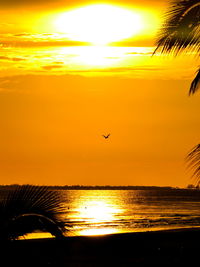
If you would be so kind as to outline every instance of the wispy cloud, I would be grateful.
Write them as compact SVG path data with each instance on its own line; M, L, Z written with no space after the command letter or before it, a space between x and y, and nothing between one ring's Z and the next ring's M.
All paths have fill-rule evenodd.
M158 68L151 66L144 67L146 66L142 67L138 67L132 68L127 67L105 68L100 69L98 68L94 69L96 68L81 70L71 70L67 72L88 73L93 72L108 73L121 73L126 72L143 71L161 71L165 69L163 68Z
M38 48L38 42L35 43L29 39L31 35L26 33L17 33L18 39L23 38L22 42L24 46L24 39L27 38L27 42L35 47L22 47L1 47L0 52L0 77L7 76L29 74L36 74L40 73L53 75L63 75L67 74L85 76L115 76L148 79L156 78L177 79L177 77L188 77L188 75L193 78L194 72L194 60L185 59L173 59L177 63L175 64L170 61L166 61L159 56L151 58L152 48L150 47L108 47L78 46L45 47Z
M41 70L36 70L36 73L40 73L49 72L49 74L57 73L60 75L66 75L66 74L70 75L91 76L89 75L96 76L122 76L128 78L139 78L146 77L147 79L151 79L157 77L159 77L159 73L162 77L161 73L163 73L167 70L165 68L161 68L152 66L144 66L132 68L133 67L120 67L102 68L98 68L78 69L70 69L64 68L64 65L55 65L51 64L53 65L49 65L43 66L42 65ZM147 73L149 74L147 77Z
M0 56L0 60L5 60L18 62L16 61L22 61L27 60L25 58L15 57L14 57Z
M153 54L153 50L152 52L130 52L124 53L127 55L152 55Z
M47 1L45 0L28 0L30 1L24 0L1 0L0 3L0 7L9 7L22 6L26 6L38 4L47 4ZM48 0L49 3L54 3L57 1L55 0Z
M1 46L8 47L56 47L77 46L84 46L90 44L86 42L68 40L66 34L55 34L45 33L35 34L24 32L20 33L10 34L0 34L0 42Z
M21 6L26 7L43 6L47 9L53 6L56 7L64 7L81 5L85 4L94 3L94 1L88 0L90 1L80 0L67 0L69 1L63 0L18 0L1 0L0 3L0 7L8 8L8 7L12 8L21 7ZM152 1L147 0L143 0L142 4L144 5L151 6L156 4L156 6L163 5L162 1L158 0L150 0ZM134 2L131 0L124 0L123 2L126 3L131 4ZM136 5L140 4L141 6L141 0L135 0L134 3ZM111 0L110 2L116 2Z
M24 47L37 47L45 46L49 47L54 46L86 46L91 45L89 42L77 41L70 40L68 35L65 33L35 33L23 32L20 32L16 33L0 33L0 42L3 46ZM120 42L111 43L110 46L123 47L151 47L152 53L154 50L152 43L144 42L143 44L140 40L140 42L128 42L118 41Z
M40 41L34 41L16 40L2 40L1 42L0 40L0 45L2 45L4 47L41 47L58 47L75 46L83 46L88 45L88 43L76 41L59 41L61 40L55 41L50 41L46 40Z
M33 35L29 33L16 33L18 34L13 34L13 36L18 37L29 37Z
M55 65L49 65L43 66L41 67L45 70L51 70L60 68L64 67L62 65L54 64Z

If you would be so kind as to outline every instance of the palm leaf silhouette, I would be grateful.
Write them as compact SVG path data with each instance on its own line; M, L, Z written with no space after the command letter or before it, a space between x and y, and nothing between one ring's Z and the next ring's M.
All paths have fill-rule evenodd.
M191 176L196 178L196 182L198 186L199 182L200 182L200 144L197 145L193 148L192 149L188 154L186 158L187 164L188 162L188 167L192 169L193 171L193 175Z
M189 96L191 94L193 94L198 90L200 81L200 68L197 72L197 74L194 80L192 81L189 92Z
M155 52L159 49L161 49L161 52L166 52L168 53L173 52L176 54L185 49L196 49L199 53L200 45L200 31L199 26L200 8L200 4L199 0L177 0L172 2L168 11L165 16L165 22L162 27L158 36L157 43L156 41L157 47Z
M165 16L165 21L158 34L158 37L156 43L156 48L153 54L155 54L158 50L162 53L171 53L176 55L184 50L188 51L189 50L198 54L200 50L200 0L175 0L172 1L169 9ZM199 87L200 72L199 70L197 75L193 81L190 88L189 94L193 94L197 91Z
M63 200L61 195L56 191L51 190L47 187L34 186L28 185L18 186L14 191L10 191L7 196L4 200L0 202L0 240L7 240L16 239L20 236L33 232L34 230L38 230L50 232L53 236L58 237L64 236L65 228L65 224L62 218L61 219L61 214L64 210L63 205Z

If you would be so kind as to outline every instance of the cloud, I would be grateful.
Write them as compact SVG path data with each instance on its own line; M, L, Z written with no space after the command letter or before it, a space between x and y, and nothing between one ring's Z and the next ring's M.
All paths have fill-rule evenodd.
M89 4L93 4L97 3L93 0L86 0L88 1L82 0L71 0L65 1L67 0L1 0L0 3L0 7L3 8L28 8L30 7L32 9L36 8L40 6L44 9L51 9L52 7L57 8L64 7L66 8L70 6L84 5Z
M88 43L76 41L50 41L46 40L42 41L35 41L17 40L2 40L4 41L0 41L0 45L4 46L5 47L57 47L74 46L83 46L88 45Z
M51 63L56 64L61 65L65 63L61 61L60 61L56 61Z
M10 7L11 5L11 7L24 5L28 6L26 5L41 4L54 3L57 1L55 0L27 0L29 1L25 0L1 0L0 2L0 6Z
M64 64L64 62L60 61L55 61L50 64L45 66L40 67L45 70L50 70L62 68Z
M154 53L152 52L127 52L126 55L151 55Z
M47 8L50 6L54 5L57 6L66 6L79 5L84 4L82 5L90 4L94 4L97 2L93 0L67 0L69 1L63 0L1 0L0 3L0 7L9 7L28 6L34 6L43 5ZM143 0L143 5L147 5L151 6L155 4L158 5L162 4L160 0ZM119 0L118 1L114 0L110 0L109 3L112 4L117 4L117 3L121 4L121 1ZM129 4L133 4L133 1L131 0L125 0L122 2ZM141 0L135 0L134 3L136 5L141 4Z
M4 56L0 56L0 60L6 60L18 62L16 61L23 61L27 59L16 57L10 57Z
M19 34L15 34L12 36L21 37L27 37L28 35L28 37L32 34L28 33L17 33Z
M101 72L105 73L110 72L118 72L118 73L122 72L126 72L143 71L160 71L164 69L162 68L158 68L151 66L144 67L146 66L142 67L138 67L134 68L125 67L113 68L99 69L95 69L79 70L72 70L67 72L77 72L81 73L86 72Z
M45 70L51 70L57 68L62 68L62 66L61 65L53 64L55 65L49 65L43 66L41 67Z

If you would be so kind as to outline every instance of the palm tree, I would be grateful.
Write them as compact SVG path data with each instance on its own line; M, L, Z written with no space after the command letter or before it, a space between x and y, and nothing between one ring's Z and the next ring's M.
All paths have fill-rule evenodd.
M0 241L11 240L17 239L19 237L37 230L49 232L55 237L59 238L64 236L65 228L65 224L60 214L64 211L62 196L56 191L51 190L47 187L41 186L43 187L37 186L25 185L23 186L17 186L16 190L11 190L7 195L0 203Z
M176 55L183 51L183 50L187 51L191 51L198 55L200 51L200 0L175 0L172 1L169 9L165 16L165 20L158 36L156 43L157 46L154 52L154 55L158 50L162 53L171 53ZM189 94L193 94L199 89L200 75L200 67L197 71L197 74L195 78L192 82L190 87Z
M188 163L188 167L194 170L193 173L192 177L196 177L196 182L197 186L199 186L200 180L200 144L199 144L195 146L188 154L186 158L186 160Z
M154 55L158 50L162 53L171 53L177 55L183 51L191 51L198 55L200 51L200 0L175 0L172 1L168 11L165 16L165 21L162 27L158 36L156 44L157 46L154 52ZM200 182L200 144L198 144L189 152L186 158L189 167L190 167L194 170L193 174L196 178L197 186ZM192 82L189 91L189 95L195 93L199 89L200 79L200 68L198 68L196 76Z

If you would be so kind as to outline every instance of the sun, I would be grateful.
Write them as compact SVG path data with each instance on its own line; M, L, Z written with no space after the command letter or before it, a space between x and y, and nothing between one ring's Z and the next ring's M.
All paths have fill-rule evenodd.
M71 40L87 42L97 45L104 45L124 39L128 38L136 34L142 30L143 24L141 16L131 10L115 6L103 4L97 4L80 8L67 12L60 14L55 20L54 24L57 32L65 33L67 37Z

